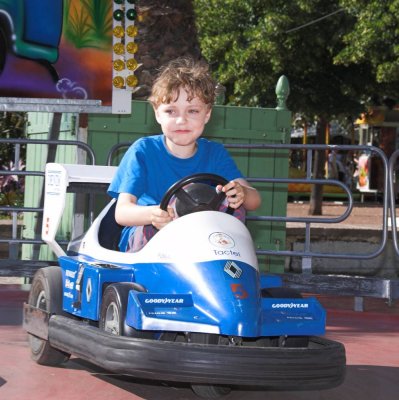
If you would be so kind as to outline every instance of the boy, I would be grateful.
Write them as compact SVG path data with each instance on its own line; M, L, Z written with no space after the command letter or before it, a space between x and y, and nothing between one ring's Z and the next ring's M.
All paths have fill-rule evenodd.
M223 187L219 185L218 190L225 192L228 205L236 210L243 206L246 210L254 210L260 206L261 199L257 190L247 183L223 145L201 138L205 125L209 121L215 97L216 82L212 79L207 64L188 58L177 58L162 68L154 83L149 100L152 104L157 122L161 125L163 135L139 138L127 151L108 190L108 194L117 199L115 214L116 221L124 227L119 245L121 251L137 251L156 233L155 229L161 229L176 217L172 206L166 211L160 209L159 203L169 187L182 178L195 173L213 173L223 177L230 182Z

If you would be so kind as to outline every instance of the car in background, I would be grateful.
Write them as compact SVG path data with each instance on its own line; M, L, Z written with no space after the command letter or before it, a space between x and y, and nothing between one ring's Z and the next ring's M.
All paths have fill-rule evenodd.
M59 76L53 64L57 61L59 54L58 49L62 32L63 10L63 0L0 0L0 75L6 64L9 52L14 53L17 57L21 57L37 61L47 68L55 82L59 81Z

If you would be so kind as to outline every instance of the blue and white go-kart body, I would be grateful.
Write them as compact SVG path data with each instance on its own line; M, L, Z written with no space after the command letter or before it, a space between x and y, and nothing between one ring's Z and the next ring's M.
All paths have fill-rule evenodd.
M90 167L47 164L43 230L43 238L58 255L59 265L38 270L33 281L29 301L25 306L24 325L30 336L32 355L37 362L51 365L63 362L73 354L111 371L143 378L190 383L195 392L205 397L226 393L226 387L239 385L284 389L322 389L336 386L343 382L345 371L345 351L342 344L317 336L325 333L326 313L315 298L304 298L283 286L279 276L260 274L252 238L246 226L234 216L218 211L204 211L187 214L175 220L162 229L138 253L124 253L105 248L99 241L99 231L104 229L104 221L113 205L113 201L100 213L83 237L71 243L66 253L54 240L63 210L66 190L74 175L96 174L89 179L109 181L113 172L111 167Z

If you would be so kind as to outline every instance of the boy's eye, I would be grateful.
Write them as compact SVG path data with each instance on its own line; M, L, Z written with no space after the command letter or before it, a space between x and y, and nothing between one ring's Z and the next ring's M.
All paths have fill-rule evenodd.
M195 109L191 109L193 110L189 110L189 113L194 114L198 114L199 112L199 110Z

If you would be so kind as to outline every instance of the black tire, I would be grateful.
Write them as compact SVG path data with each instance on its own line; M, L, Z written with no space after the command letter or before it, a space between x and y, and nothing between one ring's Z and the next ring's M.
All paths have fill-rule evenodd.
M198 396L202 398L209 399L216 399L227 395L232 391L230 386L217 385L199 384L191 384L191 388L194 393ZM194 343L207 344L212 344L217 345L219 340L218 335L210 334L194 333L190 333L190 341Z
M274 342L276 347L299 348L305 348L309 346L309 336L281 336L277 338L276 337ZM262 297L281 298L304 298L299 292L294 289L290 288L279 287L262 289Z
M62 309L62 295L63 291L62 280L62 274L61 269L57 266L43 268L38 270L35 275L32 282L31 289L29 294L28 303L52 314L65 315ZM29 341L32 359L37 363L42 365L55 366L59 365L65 362L70 358L70 354L64 352L53 348L47 340L41 339L29 333Z
M192 384L191 387L193 392L198 396L205 399L216 399L227 395L231 392L231 388L227 386L214 385L198 384Z
M108 285L106 288L103 295L100 314L99 328L110 334L121 336L140 338L154 339L154 335L152 332L144 331L140 331L133 328L126 324L126 316L129 292L132 290L137 290L137 285L129 283L117 283Z

